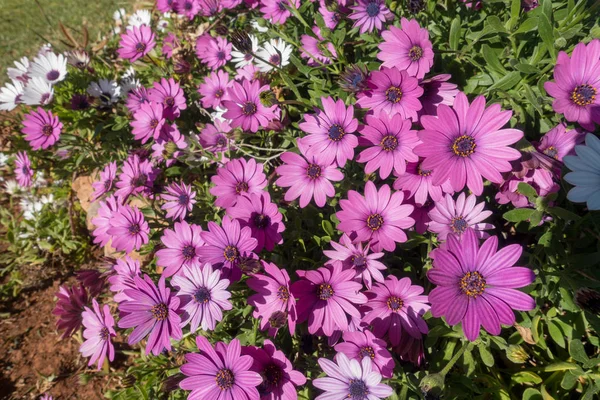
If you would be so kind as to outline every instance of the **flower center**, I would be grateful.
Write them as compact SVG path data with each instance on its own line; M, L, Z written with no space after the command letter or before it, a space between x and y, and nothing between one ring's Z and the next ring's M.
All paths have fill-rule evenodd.
M402 97L402 92L400 88L393 86L392 86L386 90L385 94L388 101L393 103L395 104L401 101Z
M461 157L467 157L474 153L477 146L474 138L468 135L462 135L454 140L452 147L452 150L456 156L457 155Z
M278 7L280 11L286 11L287 9L285 3L285 1L282 1L278 3Z
M211 299L211 293L209 289L205 287L199 287L194 294L194 298L196 302L205 304L209 302Z
M432 170L428 170L422 169L420 165L419 165L417 169L417 172L419 176L426 177L430 176L432 172Z
M269 61L273 64L275 65L279 65L281 61L280 55L276 54L271 55L271 56Z
M274 311L276 312L272 313L269 319L269 323L271 327L275 328L279 328L283 327L287 318L287 314L285 312L281 311Z
M46 76L47 80L52 81L53 81L59 78L60 74L59 71L55 70L52 70L48 72Z
M144 52L146 48L146 44L139 42L135 45L136 52L140 53Z
M249 116L255 114L257 111L257 107L255 103L250 101L243 104L242 111L244 115Z
M554 146L550 146L542 152L548 156L557 160L558 160L558 151Z
M196 251L195 246L191 245L187 245L183 247L182 252L184 259L189 260L190 260L196 256Z
M379 214L372 214L368 216L367 221L367 227L373 231L376 231L380 229L384 222L383 217Z
M192 6L192 2L187 2L184 4L184 8L186 11L190 11L191 10L193 5Z
M367 4L366 11L369 17L374 17L378 15L380 11L380 6L375 1L371 1Z
M463 216L459 216L459 217L452 218L451 223L451 228L455 234L463 234L468 227L468 224L466 220L465 220Z
M287 287L282 285L283 286L280 286L277 292L277 296L280 300L285 301L289 300L290 296L290 295L289 291Z
M99 97L102 102L108 104L111 102L112 98L112 94L109 92L102 92Z
M596 88L588 84L577 85L571 94L571 98L573 102L577 105L582 106L586 106L593 103L595 100L597 92Z
M154 305L151 309L151 313L154 318L159 321L162 321L168 318L168 315L169 311L167 305L163 303L161 303Z
M399 298L395 296L390 296L387 301L387 305L389 309L395 312L399 311L403 306L403 301Z
M265 380L268 385L277 386L282 379L283 373L280 367L274 364L270 364L266 366L263 372Z
M363 268L365 267L367 262L367 258L362 254L357 254L351 257L351 259L352 265L357 268Z
M235 187L235 190L237 194L239 194L243 192L247 192L249 188L248 183L244 181L240 182L238 182Z
M220 370L219 370L216 375L215 380L218 386L221 390L228 390L233 386L235 381L233 373L231 370L225 368Z
M271 218L267 215L255 213L253 220L255 226L260 229L264 229L270 226L271 220Z
M423 51L421 47L416 45L409 50L409 58L413 61L418 61L423 55Z
M214 97L217 98L221 98L224 94L224 90L222 89L217 89L214 94Z
M178 196L178 201L180 205L185 206L188 204L189 200L189 196L186 194L182 194Z
M485 279L483 277L478 271L466 273L461 279L459 284L461 289L467 296L475 298L483 293L485 289L486 283Z
M159 122L157 119L152 119L150 122L150 127L151 129L155 129L158 126Z
M53 131L53 127L51 125L47 124L42 127L42 132L44 136L48 136L52 135Z
M244 60L246 61L250 61L254 58L253 57L252 53L246 53L244 56Z
M21 169L21 170L24 175L28 175L29 173L30 172L28 167L27 166L23 166Z
M222 135L218 137L216 141L216 145L219 147L224 147L226 144L227 143L227 139L223 136Z
M101 340L107 341L110 335L109 331L107 327L103 327L100 332L99 335L101 339Z
M309 164L307 167L306 172L308 177L314 180L320 177L321 175L321 167L315 164Z
M227 261L231 262L235 261L238 256L239 256L239 252L237 248L233 246L229 245L225 247L224 252L224 256Z
M133 224L129 226L128 230L129 232L132 236L135 235L139 234L141 229L140 228L139 224Z
M345 133L341 125L337 124L334 124L329 128L328 133L329 139L335 142L339 141L344 137Z
M396 149L398 145L398 140L395 136L391 135L387 135L382 139L380 144L384 150L384 151L388 152L392 151Z
M348 390L349 393L346 397L352 400L367 400L369 392L368 388L366 384L363 380L357 379L351 379L349 383Z
M359 349L359 355L361 359L367 357L371 358L369 359L374 359L375 357L375 353L372 347L370 346L365 346Z
M225 52L221 51L220 51L218 52L217 53L217 58L220 60L224 60L226 55L225 56Z
M317 292L319 299L323 300L327 300L333 296L334 295L334 291L331 285L329 284L324 283L319 285Z
M173 107L175 102L174 98L171 96L169 96L164 99L164 103L169 107Z

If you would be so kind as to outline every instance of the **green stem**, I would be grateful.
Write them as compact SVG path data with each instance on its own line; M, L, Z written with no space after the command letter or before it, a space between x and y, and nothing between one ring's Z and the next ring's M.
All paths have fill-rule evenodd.
M446 365L439 373L441 375L445 376L450 370L453 366L463 354L467 350L471 351L473 347L473 342L469 342L468 344L463 346L452 358Z

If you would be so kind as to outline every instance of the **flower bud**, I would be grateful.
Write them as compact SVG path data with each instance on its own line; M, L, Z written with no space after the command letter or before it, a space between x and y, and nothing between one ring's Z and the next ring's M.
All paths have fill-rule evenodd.
M444 387L445 376L439 373L435 373L424 376L421 381L419 385L424 396L428 398L436 399L440 397L443 391Z

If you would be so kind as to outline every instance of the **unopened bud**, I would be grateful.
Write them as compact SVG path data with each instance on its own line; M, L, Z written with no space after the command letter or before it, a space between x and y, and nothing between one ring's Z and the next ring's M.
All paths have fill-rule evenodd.
M424 396L428 398L439 398L443 392L445 376L439 373L435 373L424 376L421 381L419 385Z

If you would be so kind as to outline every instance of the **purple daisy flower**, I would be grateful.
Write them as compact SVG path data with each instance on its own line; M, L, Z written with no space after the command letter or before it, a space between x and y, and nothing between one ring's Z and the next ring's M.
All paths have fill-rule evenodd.
M163 115L166 118L173 120L180 116L180 111L187 108L186 100L183 91L178 83L172 78L167 79L162 78L160 82L153 82L153 88L148 91L148 100L151 101L162 104L164 106Z
M295 330L297 317L295 297L290 294L290 277L285 269L280 269L274 264L261 261L261 264L264 269L265 274L259 273L253 274L246 282L249 287L257 293L252 295L248 298L248 304L254 307L253 317L261 320L261 330L268 330L268 334L274 337L277 333L279 328L283 326L287 319L289 332L293 337Z
M198 92L201 96L201 100L203 108L214 108L221 107L223 100L227 99L227 93L228 89L234 82L229 80L229 74L226 72L221 70L216 72L211 73L198 88Z
M284 353L276 348L272 341L265 339L261 347L249 346L242 347L242 354L251 356L253 360L253 364L251 370L260 374L263 380L261 384L257 387L260 396L260 400L297 400L297 391L296 386L303 386L306 382L306 378L301 372L294 370L291 363Z
M450 179L453 189L457 192L461 191L465 185L476 195L483 193L483 177L497 184L503 181L501 173L512 170L510 162L521 157L520 151L507 146L515 143L523 137L523 132L516 129L500 129L511 119L512 111L501 111L500 104L494 104L486 109L484 96L478 96L470 105L465 94L460 91L452 108L442 104L438 106L438 117L426 116L421 117L421 123L425 129L419 132L419 138L423 143L415 147L414 152L424 158L420 168L432 171L433 184L439 185Z
M100 179L92 183L92 185L94 192L91 197L91 201L94 201L111 190L114 182L116 178L117 166L117 162L108 163L100 173Z
M191 268L199 268L201 265L199 251L202 246L204 246L204 242L201 237L202 229L199 225L190 225L184 221L174 223L174 230L166 229L161 239L162 243L166 247L160 250L156 253L157 265L167 268L162 272L164 277L169 277L180 273L182 267L187 266Z
M84 357L90 357L88 367L97 362L98 371L101 369L105 359L108 354L108 360L113 362L115 353L111 338L117 336L114 327L115 322L110 312L110 307L105 304L101 310L95 298L92 300L93 310L85 306L85 310L82 314L82 322L84 327L83 336L86 340L81 346L79 350Z
M329 10L327 6L327 1L321 0L319 2L320 5L318 10L324 20L325 26L329 29L333 31L342 18L340 13L337 9Z
M360 34L361 34L375 30L380 31L383 27L383 23L389 20L393 19L393 14L386 6L384 0L358 0L355 6L349 7L354 11L347 17L355 21L353 27L360 27Z
M419 367L423 363L425 356L423 346L423 338L415 338L409 335L403 335L400 342L399 346L393 348L393 352L398 355L401 360L406 362L410 362Z
M221 37L213 38L208 36L209 39L197 42L196 53L201 62L205 64L214 71L224 66L231 58L232 44L228 42L226 38Z
M317 400L340 400L345 399L378 400L387 398L393 394L392 388L387 385L380 383L382 378L380 373L372 370L372 364L370 359L364 357L361 362L354 359L350 359L343 353L339 352L335 357L336 363L324 358L319 358L318 363L327 375L327 377L319 378L313 380L313 385L326 392L314 398Z
M192 187L185 184L184 182L179 183L172 183L166 187L166 193L161 196L165 203L160 208L167 211L166 217L183 221L187 213L192 211L193 205L197 202L193 199L196 197L196 192L192 191Z
M251 370L253 359L247 355L241 355L241 347L238 339L234 339L228 344L219 341L214 348L204 336L196 336L196 342L200 353L189 353L185 355L187 363L181 366L181 371L186 377L179 385L181 389L192 391L188 396L188 400L217 400L224 399L247 400L256 400L260 398L256 386L261 385L262 379L258 373Z
M369 301L363 306L365 313L362 322L373 326L373 332L376 337L383 338L387 336L393 347L399 345L402 334L408 334L416 338L420 338L421 334L425 334L429 331L427 325L423 319L423 315L430 309L427 296L423 294L423 287L416 285L412 285L409 277L398 280L395 276L389 275L383 284L376 283L373 288L365 293Z
M393 251L396 247L396 242L401 243L406 241L407 237L403 229L407 229L414 225L414 220L409 217L415 206L403 204L404 195L401 191L392 194L388 185L383 185L378 192L373 181L366 182L364 197L354 190L348 191L348 199L339 200L342 211L338 211L336 215L339 220L338 229L354 238L354 242L370 240L374 251L378 252L382 250Z
M220 269L224 278L228 278L232 281L237 281L241 277L241 273L237 265L241 256L246 256L252 253L257 244L257 240L252 237L252 230L248 227L241 228L238 220L232 219L225 215L222 220L222 227L211 221L208 224L208 231L201 232L201 237L204 241L205 245L197 250L202 262L209 263L214 267Z
M132 89L128 94L126 102L126 106L131 113L133 114L140 109L141 105L150 102L149 97L149 91L144 87L140 87Z
M415 221L415 232L422 235L427 232L429 224L431 220L428 213L433 209L434 205L430 200L424 205L420 205L417 203L411 202L415 207L411 215L411 216Z
M310 334L323 334L327 336L333 335L336 330L347 331L350 318L360 318L360 313L356 306L367 302L367 298L360 291L362 287L361 283L354 281L355 271L351 270L342 271L340 264L327 267L322 267L316 270L297 272L302 278L291 286L291 290L294 296L298 298L297 306L298 322L308 321Z
M242 227L249 226L252 231L252 235L257 241L257 245L254 251L258 253L264 248L268 251L272 251L276 244L283 243L281 232L285 231L285 226L282 221L282 215L279 211L277 205L271 202L271 198L268 192L263 192L259 194L252 193L247 196L240 196L235 206L228 208L227 213L230 217L239 220Z
M244 80L240 83L235 80L232 85L228 90L228 97L230 98L223 101L223 105L227 110L223 115L224 118L231 120L231 125L233 128L240 127L244 130L256 133L260 127L266 127L272 121L279 118L280 111L277 104L268 107L264 106L260 100L260 94L271 89L268 85L263 85L257 80L252 81Z
M15 168L14 172L18 183L21 187L28 187L32 185L33 172L30 161L26 152L21 151L16 154L15 163Z
M333 44L322 36L320 30L317 26L313 26L312 30L315 36L305 34L301 35L301 57L308 59L308 66L318 66L321 64L330 64L333 59L337 59L337 53ZM322 50L325 49L326 53Z
M198 0L174 0L174 7L178 15L182 15L186 17L191 21L199 13L200 9L200 4Z
M577 122L588 131L595 131L594 122L600 125L600 41L594 40L590 44L578 43L570 58L565 52L560 52L554 71L554 82L545 82L544 87L548 94L554 98L553 107L554 111L565 116L568 121Z
M59 121L58 117L53 115L51 111L46 111L40 107L38 107L37 111L33 111L24 116L22 133L25 134L25 140L29 142L33 150L47 149L58 141L63 127L63 124Z
M129 59L132 63L148 54L156 45L155 36L150 27L144 24L140 26L134 26L127 30L125 34L121 34L121 38L117 52L120 58Z
M199 138L200 143L204 149L215 154L222 153L229 150L234 143L231 132L232 128L228 122L216 119L212 124L206 124L200 133Z
M417 131L411 130L411 121L403 118L400 114L396 114L391 117L387 114L383 113L377 117L369 115L366 116L366 124L360 131L361 135L371 146L360 153L356 162L366 163L365 169L365 173L370 174L379 169L379 175L382 179L386 179L393 170L396 174L400 176L404 174L406 170L406 162L418 162L418 158L413 152L414 147L420 142L417 135Z
M100 201L97 216L91 220L92 224L96 227L92 234L94 237L94 243L102 247L106 246L111 241L111 235L107 233L110 227L110 222L114 214L116 214L121 205L115 196L110 196L104 201Z
M174 11L175 11L175 7L176 5L175 0L157 0L156 5L158 10L162 13L168 13Z
M335 197L335 189L330 181L337 182L343 180L344 176L342 172L338 170L335 164L325 164L315 156L309 157L306 154L306 149L303 143L297 143L302 155L290 152L283 153L280 158L284 164L276 168L276 171L280 176L275 183L278 187L289 187L284 197L285 201L292 201L300 197L299 203L301 208L306 207L314 196L315 204L319 207L323 207L327 201L327 197Z
M354 332L343 332L343 338L344 342L335 345L335 350L345 354L348 358L360 361L364 358L370 359L374 370L378 370L381 375L386 378L392 378L395 363L390 353L387 349L387 345L385 341L375 337L371 331L366 330L362 332L358 331Z
M462 328L468 340L473 341L479 336L480 325L492 335L499 335L501 331L501 324L512 325L516 322L512 309L528 312L536 307L533 297L515 289L530 285L536 279L533 271L525 267L514 267L522 253L522 246L517 244L507 246L497 251L498 241L496 236L489 237L480 248L475 231L468 229L460 243L454 236L450 236L445 249L438 248L432 251L433 267L427 273L429 280L437 286L429 295L432 315L437 318L444 316L448 324L452 326L462 321Z
M163 127L158 138L152 146L152 157L159 162L164 162L167 167L170 167L176 160L179 157L183 154L181 150L185 149L188 145L185 139L175 124L166 123Z
M82 321L82 312L86 309L84 308L89 302L90 298L84 286L80 284L71 287L61 286L56 294L57 302L52 314L57 317L56 325L57 331L64 331L60 338L64 339L71 336L81 327Z
M113 266L113 271L116 272L107 279L110 285L109 289L114 293L113 300L118 303L129 300L134 300L125 294L126 289L136 289L134 278L141 276L140 262L126 255L123 259L118 259Z
M401 22L401 29L397 27L392 26L381 34L384 40L379 46L380 51L376 57L383 62L382 67L394 67L400 70L406 70L409 75L421 79L429 72L433 64L434 54L432 48L432 44L429 38L428 30L420 27L419 23L415 20L408 20L402 17Z
M485 230L493 229L494 225L481 222L492 215L492 211L484 210L485 202L476 204L476 196L472 194L467 197L464 192L460 194L455 202L451 195L446 195L445 198L435 203L435 208L428 213L432 221L427 225L430 231L436 233L440 241L446 240L448 235L456 235L459 240L468 228L473 229L477 235L478 238L483 239L489 237Z
M172 286L178 289L177 295L182 301L183 318L182 327L185 327L189 323L191 332L196 332L199 326L205 331L215 329L216 322L221 321L223 317L222 310L232 310L232 305L229 300L231 293L226 290L230 282L226 279L220 279L220 270L214 270L210 264L206 264L200 267L195 266L193 267L184 266L182 275L174 276L171 281Z
M574 149L577 144L581 144L586 136L580 130L566 130L566 124L561 123L549 131L542 137L540 142L535 146L538 151L555 160L562 162L565 155L575 155Z
M161 49L162 53L167 59L171 59L173 55L173 51L179 47L180 46L180 42L176 35L170 32L164 37L163 41L163 45Z
M179 311L180 299L171 293L170 289L165 287L165 278L161 277L157 286L147 274L143 278L136 276L134 280L136 289L125 289L125 294L132 300L125 300L119 304L119 310L127 314L119 320L118 327L123 329L134 328L129 337L128 344L132 346L148 336L146 347L146 354L159 355L164 349L171 350L171 338L177 340L182 339L181 322Z
M157 174L160 170L153 168L152 164L150 160L141 160L137 154L134 154L127 159L123 164L119 178L116 184L117 189L114 194L121 199L126 199L129 195L147 192L153 185L154 180Z
M419 160L419 162L407 164L405 173L397 177L393 185L394 190L402 190L408 193L407 200L413 198L415 203L422 206L427 204L429 200L436 201L440 201L445 193L453 194L454 192L449 180L439 186L432 183L431 170L425 170L421 168L422 160Z
M217 174L211 178L212 183L216 185L210 189L210 193L217 197L215 204L217 207L228 208L234 206L240 197L254 193L259 195L267 185L266 175L263 172L263 164L257 162L253 159L246 160L242 158L240 159L234 159L228 162L223 166L217 169Z
M128 205L122 205L113 213L109 223L110 225L106 233L112 237L111 246L118 251L124 251L129 254L134 248L136 251L140 249L142 245L148 243L150 230L144 216L137 207L132 207Z
M260 10L263 14L264 18L274 24L284 24L291 15L289 8L292 7L296 9L300 7L300 0L261 0L261 6Z
M423 89L420 87L416 78L409 76L405 70L400 70L394 67L390 68L383 67L378 71L373 71L368 79L367 84L369 88L367 91L358 93L357 99L357 103L360 107L370 109L376 117L383 112L392 115L398 113L405 119L410 119L417 122L418 116L417 112L423 108L418 98L423 94Z
M423 107L418 116L425 115L436 115L438 105L443 104L450 106L454 105L454 100L459 91L456 84L447 82L452 76L449 74L441 74L421 81L420 84L424 91L423 95L419 99L421 102Z
M330 97L321 98L323 107L323 111L317 109L315 115L307 114L304 115L305 122L299 123L299 128L310 135L298 140L303 144L308 147L307 154L310 157L315 156L323 164L328 166L336 161L339 167L343 167L346 163L346 161L354 159L354 150L358 143L357 137L353 133L358 129L358 121L354 116L354 107L350 105L346 107L343 100L339 99L335 101Z
M138 110L133 115L134 120L130 123L132 127L132 134L136 140L141 140L142 145L145 143L151 138L157 139L160 135L161 130L166 121L163 117L163 106L164 105L152 102L141 104Z

